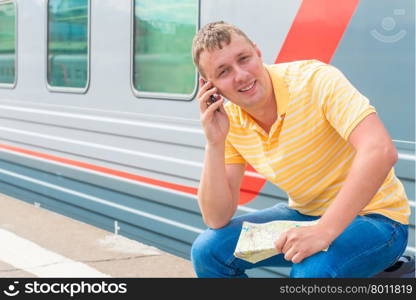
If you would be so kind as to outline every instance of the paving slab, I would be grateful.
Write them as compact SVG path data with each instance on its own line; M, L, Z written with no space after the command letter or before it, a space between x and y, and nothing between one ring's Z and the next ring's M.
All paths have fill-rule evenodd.
M0 229L3 234L3 241L7 235L11 250L2 257L9 257L7 262L0 259L0 277L42 277L35 274L49 274L47 269L41 269L53 266L55 274L62 268L62 275L75 273L66 273L69 266L75 268L70 272L76 272L76 264L84 265L110 277L123 278L191 278L196 277L190 261L163 251L159 249L98 228L14 198L0 194ZM14 241L22 239L29 241L31 245L54 254L45 255L51 257L57 255L58 259L52 263L44 263L48 258L33 257L30 252L37 253L36 251L27 251L19 254L16 249L16 255L23 255L24 259L31 268L26 269L18 263L14 265L9 263L14 259L9 255L13 250Z

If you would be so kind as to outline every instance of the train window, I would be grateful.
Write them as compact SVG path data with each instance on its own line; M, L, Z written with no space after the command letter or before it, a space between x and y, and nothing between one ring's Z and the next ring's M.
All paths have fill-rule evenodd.
M89 0L48 0L48 25L47 34L48 38L47 49L47 73L48 89L57 91L85 92L89 83L89 24L90 20L89 16L90 6Z
M192 63L191 46L193 37L196 33L198 21L198 0L134 0L133 8L134 18L133 30L134 34L133 43L133 61L132 84L136 95L155 98L171 98L181 100L190 100L195 91L196 83L196 71Z
M16 82L16 7L14 1L7 1L3 2L0 2L0 87L4 87L13 88Z

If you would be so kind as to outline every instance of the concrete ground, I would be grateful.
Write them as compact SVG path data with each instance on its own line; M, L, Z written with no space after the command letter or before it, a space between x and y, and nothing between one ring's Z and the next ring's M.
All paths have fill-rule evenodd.
M0 242L2 246L0 252L0 278L27 277L98 277L149 278L187 278L196 277L190 261L170 254L153 247L126 238L47 210L7 196L0 194Z

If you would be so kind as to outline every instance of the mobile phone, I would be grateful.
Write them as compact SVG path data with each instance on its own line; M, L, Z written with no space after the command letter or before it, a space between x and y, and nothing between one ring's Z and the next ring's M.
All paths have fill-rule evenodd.
M216 97L217 94L213 94L215 95L211 95L208 100L207 103L208 107L209 106L218 100ZM220 112L220 109L218 108L215 110L218 112ZM208 81L204 80L204 84L205 83Z

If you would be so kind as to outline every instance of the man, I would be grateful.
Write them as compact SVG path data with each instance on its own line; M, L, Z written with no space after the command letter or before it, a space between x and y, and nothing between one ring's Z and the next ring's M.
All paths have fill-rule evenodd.
M222 21L205 25L196 35L193 42L193 59L201 75L198 97L202 124L207 141L203 171L198 192L198 201L204 221L209 228L196 239L192 247L191 258L198 277L246 277L245 270L261 266L292 266L290 277L371 277L394 263L405 250L407 243L409 205L403 186L395 175L393 167L398 155L390 137L369 101L356 90L337 68L315 60L293 62L268 66L263 63L260 49L239 29ZM263 223L276 220L318 221L316 225L291 229L274 241L277 255L254 264L232 256L244 221ZM233 218L238 204L240 187L247 163L289 195L289 205L279 204L270 208ZM216 99L211 105L210 96ZM224 97L229 100L224 106Z

